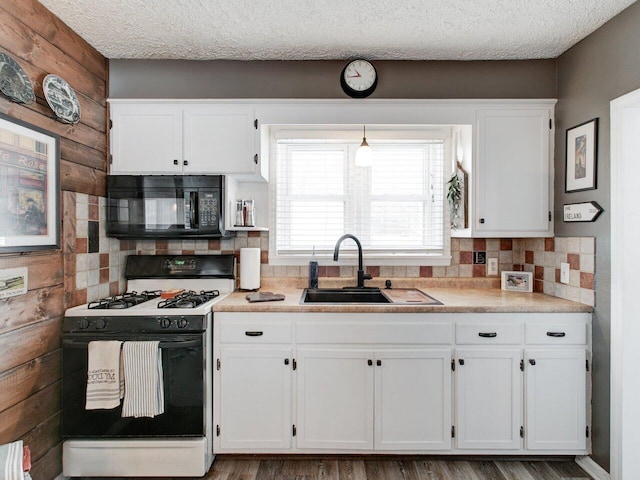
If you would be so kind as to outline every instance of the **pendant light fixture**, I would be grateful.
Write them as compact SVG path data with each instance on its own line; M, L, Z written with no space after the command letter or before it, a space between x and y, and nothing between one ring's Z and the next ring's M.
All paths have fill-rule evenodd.
M356 152L355 161L355 166L368 167L372 166L373 162L373 152L371 148L368 144L366 140L366 126L363 126L363 139L361 144L358 148Z

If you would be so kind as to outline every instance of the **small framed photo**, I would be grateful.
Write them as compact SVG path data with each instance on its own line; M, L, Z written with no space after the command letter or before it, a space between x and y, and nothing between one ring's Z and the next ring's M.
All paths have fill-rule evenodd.
M532 292L533 288L532 273L519 271L503 271L501 279L501 290L524 292Z
M595 189L597 177L597 147L598 117L566 130L566 155L565 178L565 192L574 192Z

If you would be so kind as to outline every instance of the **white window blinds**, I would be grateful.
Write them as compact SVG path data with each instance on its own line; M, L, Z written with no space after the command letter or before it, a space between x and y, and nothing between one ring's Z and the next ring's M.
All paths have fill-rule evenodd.
M331 253L338 238L345 233L352 233L358 237L367 256L442 256L445 248L445 195L444 191L445 165L445 138L411 140L368 140L374 152L373 167L357 167L354 162L358 142L337 139L307 138L277 138L274 183L272 197L274 204L272 221L270 258L298 256L307 258L314 247L319 255ZM346 250L355 247L347 242L341 248Z

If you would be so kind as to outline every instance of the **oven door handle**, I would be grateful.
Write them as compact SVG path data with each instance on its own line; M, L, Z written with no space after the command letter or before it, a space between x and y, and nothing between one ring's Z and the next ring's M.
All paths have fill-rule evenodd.
M169 349L182 348L197 347L202 345L202 341L201 338L185 340L159 341L159 347L162 349ZM76 349L87 348L89 341L99 341L97 340L84 340L62 339L62 348L74 348Z

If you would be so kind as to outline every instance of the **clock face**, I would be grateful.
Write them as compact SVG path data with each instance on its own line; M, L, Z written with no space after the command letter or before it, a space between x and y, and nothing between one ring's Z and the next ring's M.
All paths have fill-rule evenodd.
M361 59L357 59L348 63L343 70L341 76L341 85L346 94L355 98L364 98L370 95L374 91L377 84L377 73L375 67L368 61Z

